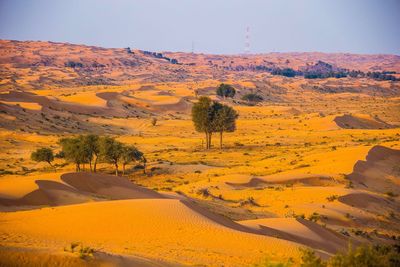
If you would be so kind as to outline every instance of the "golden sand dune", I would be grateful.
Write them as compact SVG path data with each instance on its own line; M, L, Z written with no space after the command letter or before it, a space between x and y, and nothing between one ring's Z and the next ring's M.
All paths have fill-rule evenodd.
M372 118L368 116L352 115L351 115L346 114L341 116L337 116L334 120L339 127L347 129L384 129L393 128L395 127L383 121L378 118Z
M336 233L313 222L302 219L290 218L269 218L267 219L261 219L241 221L239 223L241 224L257 230L264 234L271 236L275 236L280 238L302 244L324 252L334 253L347 247L348 240L342 236Z
M298 174L300 175L292 174L283 174L281 175L273 175L261 177L255 177L251 178L247 181L239 182L226 182L226 184L236 187L257 187L270 184L298 184L312 186L317 186L332 185L336 183L333 178L329 176L324 175L312 174Z
M14 267L27 266L39 266L78 267L96 267L100 266L105 267L130 267L134 266L143 267L181 267L184 265L157 260L148 259L136 256L123 256L97 251L93 252L93 257L82 259L79 257L77 252L73 253L66 251L53 251L49 253L49 251L43 249L8 247L0 247L0 266Z
M400 210L400 205L397 201L393 200L389 200L381 196L374 194L361 192L357 192L338 197L339 201L348 205L354 207L367 211L378 214L382 213L385 211L394 211L399 214Z
M4 237L0 244L4 246L12 246L19 245L29 242L32 247L53 248L62 248L73 242L79 242L99 250L126 255L135 255L152 259L166 259L186 264L194 264L199 263L214 266L247 266L252 263L262 260L267 254L274 258L284 259L290 257L298 258L297 246L289 242L271 237L240 231L240 225L235 229L225 226L228 220L223 217L209 214L198 209L194 210L190 205L175 199L136 199L96 202L19 212L1 213L1 220L0 235ZM199 251L208 251L200 254ZM230 222L232 226L237 224Z
M358 161L355 165L352 173L348 175L348 178L354 185L356 187L371 191L383 193L387 193L391 192L395 194L400 194L400 150L397 150L382 146L374 146L368 153L365 161Z
M153 166L158 169L154 171L157 173L167 173L172 174L200 172L206 171L211 169L218 168L216 167L210 166L202 164L172 164L164 162L165 163L160 163Z
M37 95L33 93L25 92L11 91L7 94L0 94L0 99L7 101L16 101L21 102L36 103L40 105L44 108L49 108L55 110L63 111L67 111L73 113L83 114L112 115L120 115L120 113L114 111L100 106L86 105L81 104L77 103L60 101L44 96Z
M44 180L34 180L38 188L28 193L21 197L16 197L0 198L0 206L7 207L8 210L13 208L18 209L17 207L26 208L31 208L37 206L59 206L94 201L98 201L110 199L133 199L156 198L164 198L164 196L156 192L133 184L125 178L102 174L84 173L70 173L61 175L61 179L65 184L60 181Z
M75 189L61 183L55 182L56 181L37 180L36 183L39 188L27 194L21 198L15 199L0 199L0 205L5 206L27 206L25 207L34 206L55 206L73 204L85 202L90 200L90 197L83 194Z
M143 187L135 185L125 178L108 175L104 174L84 173L69 173L61 175L61 179L66 183L72 186L81 192L93 194L104 198L111 199L133 199L156 198L164 198L161 194Z

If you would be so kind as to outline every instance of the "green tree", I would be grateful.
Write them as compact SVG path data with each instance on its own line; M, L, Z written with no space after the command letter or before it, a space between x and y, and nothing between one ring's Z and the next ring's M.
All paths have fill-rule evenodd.
M211 138L213 130L213 125L212 121L213 111L212 106L213 104L210 98L202 96L203 97L200 97L198 102L193 105L192 110L192 120L193 120L196 131L205 133L206 145L206 149L209 149L211 146Z
M59 142L62 148L62 152L66 160L75 163L76 167L76 172L81 171L81 164L84 165L82 164L88 163L89 155L88 151L85 147L83 140L83 138L79 137L75 138L62 138ZM83 165L83 169L84 171L84 167Z
M122 175L125 175L125 168L127 164L137 161L142 160L143 156L143 153L140 151L134 146L124 146L121 158L122 162L122 169L123 167Z
M100 139L98 135L90 134L88 135L80 136L81 140L83 143L83 148L85 151L85 155L86 153L88 158L90 169L90 171L92 171L96 172L97 162L99 157L100 149L100 145L99 143ZM92 164L93 161L93 166Z
M118 166L119 161L121 158L123 154L124 149L124 145L120 142L111 137L102 137L100 143L100 154L103 160L115 166L115 173L117 177L119 175Z
M236 129L236 121L238 117L238 113L231 107L226 105L222 105L218 103L214 102L213 109L215 113L215 115L213 118L213 128L215 132L219 132L220 134L220 149L222 149L223 132L234 132Z
M236 90L231 85L227 84L221 83L217 89L216 91L217 95L222 97L225 98L229 97L232 98L235 96L236 92Z
M47 162L52 168L53 166L51 162L54 160L54 154L52 149L48 148L44 147L46 148L40 148L33 152L32 151L31 158L31 159L37 162Z

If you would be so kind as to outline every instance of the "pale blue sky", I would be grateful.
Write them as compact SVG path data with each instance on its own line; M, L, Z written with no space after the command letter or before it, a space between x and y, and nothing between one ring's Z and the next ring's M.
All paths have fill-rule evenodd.
M191 51L193 40L196 52L232 54L244 52L245 34L246 27L250 26L251 53L305 51L400 54L400 0L64 0L0 0L0 38L20 40L45 40L111 47L129 47L155 51Z

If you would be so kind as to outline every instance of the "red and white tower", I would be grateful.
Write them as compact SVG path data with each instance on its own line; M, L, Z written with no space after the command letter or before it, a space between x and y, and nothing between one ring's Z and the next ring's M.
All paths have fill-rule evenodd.
M246 54L250 54L250 28L248 25L246 28L245 43L244 53Z

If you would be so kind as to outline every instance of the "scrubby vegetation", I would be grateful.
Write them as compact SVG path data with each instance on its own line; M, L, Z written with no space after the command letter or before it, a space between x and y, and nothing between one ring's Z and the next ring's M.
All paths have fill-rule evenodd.
M303 250L302 262L301 266L306 267L346 267L350 266L357 267L391 267L400 266L400 246L396 245L392 246L372 245L362 245L354 249L351 245L346 252L340 252L336 254L327 261L322 260L311 250Z
M62 150L57 155L57 157L62 158L76 165L76 171L85 171L85 164L89 164L90 172L96 172L98 162L103 162L112 164L115 169L115 174L119 176L119 166L122 165L122 174L125 174L126 165L132 162L141 161L145 166L146 160L143 153L134 146L128 146L118 141L111 137L106 136L102 137L97 135L81 135L77 137L63 138L59 140ZM52 167L51 163L54 159L53 151L49 148L40 148L31 154L32 159L36 161L43 161L48 162Z
M291 259L286 262L278 262L267 260L259 264L253 265L256 267L263 267L282 266L289 267L293 266L310 267L395 267L400 266L400 245L374 245L366 245L364 244L354 249L350 244L346 252L339 252L327 260L322 260L312 249L301 249L301 262L295 265Z

